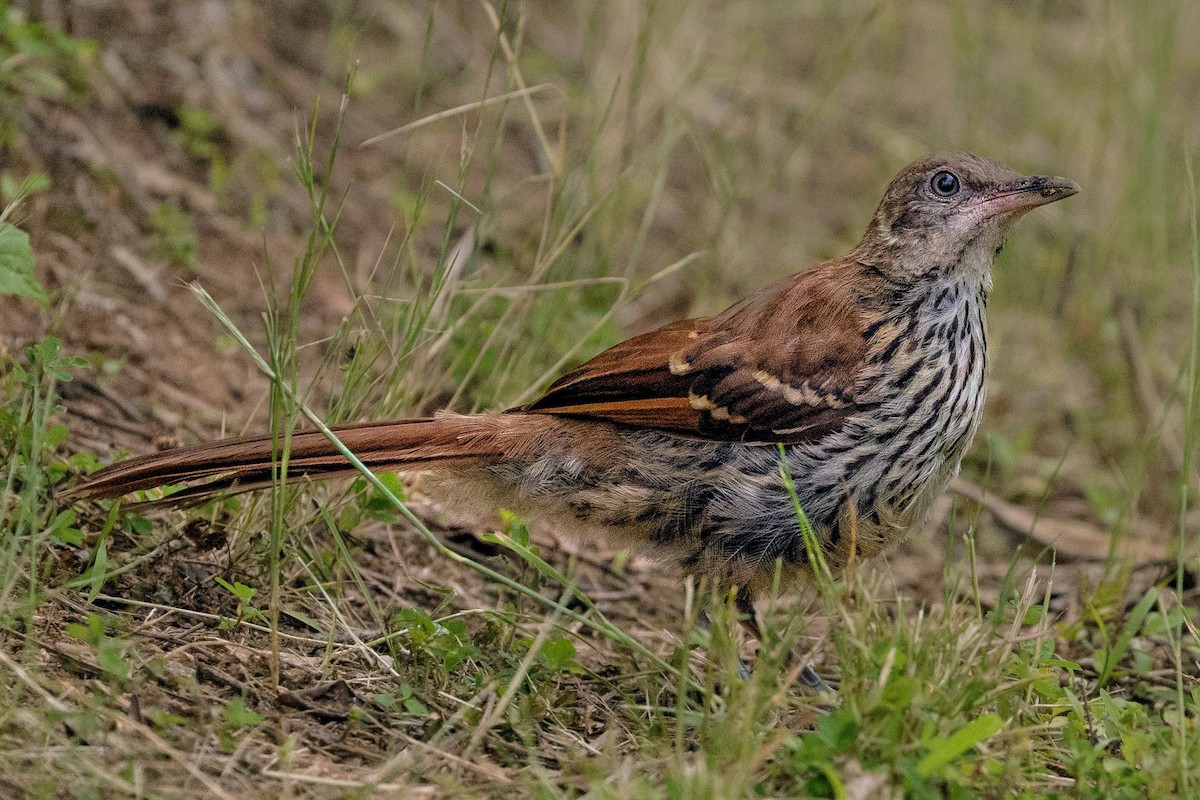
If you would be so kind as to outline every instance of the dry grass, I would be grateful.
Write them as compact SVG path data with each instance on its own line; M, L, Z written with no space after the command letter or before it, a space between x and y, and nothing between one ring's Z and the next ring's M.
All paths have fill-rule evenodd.
M1195 214L1186 168L1199 132L1200 8L1188 3L499 3L158 4L126 0L104 6L37 3L52 27L95 42L92 55L6 22L0 190L34 171L50 179L19 211L53 307L6 298L0 321L0 450L10 462L0 510L5 566L0 575L0 793L40 796L752 797L1180 796L1200 783L1195 568L1196 498L1194 327ZM736 680L737 655L754 655L720 617L709 634L689 626L697 603L667 569L602 541L561 535L552 520L533 528L530 552L521 521L468 519L408 486L410 505L457 557L440 552L373 488L360 484L147 516L82 507L67 521L36 475L61 479L69 452L100 457L289 421L297 411L182 284L196 278L258 349L273 349L309 404L330 419L510 405L615 339L689 313L702 313L854 243L886 179L907 160L940 149L967 149L1080 181L1084 193L1026 219L997 263L988 416L963 471L969 483L901 547L858 569L823 598L779 597L769 616L782 641L768 643L749 682ZM803 637L843 683L836 711L795 690L780 667L784 645ZM23 348L53 333L92 364L67 383L13 369ZM471 563L494 569L560 604L557 609L480 576ZM345 119L336 110L350 63L356 73ZM618 628L598 630L588 599ZM56 387L65 408L33 401Z

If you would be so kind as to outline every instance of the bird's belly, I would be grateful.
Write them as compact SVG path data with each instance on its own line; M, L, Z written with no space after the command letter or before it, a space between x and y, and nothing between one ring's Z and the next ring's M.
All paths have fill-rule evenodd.
M633 429L619 429L620 452L605 460L574 458L570 444L564 441L562 452L545 452L532 463L499 465L489 470L492 480L512 499L511 487L517 484L517 507L540 516L572 519L589 527L604 528L627 541L653 544L693 573L708 575L725 585L769 585L780 563L785 577L803 572L808 559L789 482L828 559L836 569L853 557L867 558L901 536L919 519L955 472L978 421L982 389L945 392L932 382L926 395L906 395L876 408L874 413L851 417L840 432L825 437L817 444L786 447L786 477L775 445L706 440ZM595 470L603 460L615 467Z

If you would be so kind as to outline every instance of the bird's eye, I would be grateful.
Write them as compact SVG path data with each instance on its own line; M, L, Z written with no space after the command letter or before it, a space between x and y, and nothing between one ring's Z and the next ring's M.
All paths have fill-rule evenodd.
M936 173L931 180L931 187L934 193L940 197L950 197L958 193L960 189L960 182L957 176L951 172L943 170Z

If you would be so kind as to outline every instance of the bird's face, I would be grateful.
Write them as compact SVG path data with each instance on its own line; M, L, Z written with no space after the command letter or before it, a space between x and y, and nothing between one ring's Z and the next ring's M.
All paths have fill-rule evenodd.
M878 266L888 263L889 278L910 282L932 274L945 274L952 270L986 271L1012 222L1034 208L1078 193L1078 185L1063 177L1023 176L995 161L966 152L929 157L910 164L890 183L859 248Z

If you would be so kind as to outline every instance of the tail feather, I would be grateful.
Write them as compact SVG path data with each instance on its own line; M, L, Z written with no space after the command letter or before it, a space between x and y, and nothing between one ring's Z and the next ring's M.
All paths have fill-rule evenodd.
M70 496L85 499L109 498L164 485L185 484L183 489L171 495L172 502L191 498L200 499L221 493L247 491L271 485L277 456L271 436L252 436L196 445L132 458L102 469L68 492ZM432 466L466 466L492 463L503 456L501 447L485 425L476 424L480 417L450 416L433 418L356 424L332 428L338 439L372 470L411 470ZM317 430L294 433L290 443L287 479L293 481L306 478L325 479L353 475L357 471L326 436Z

